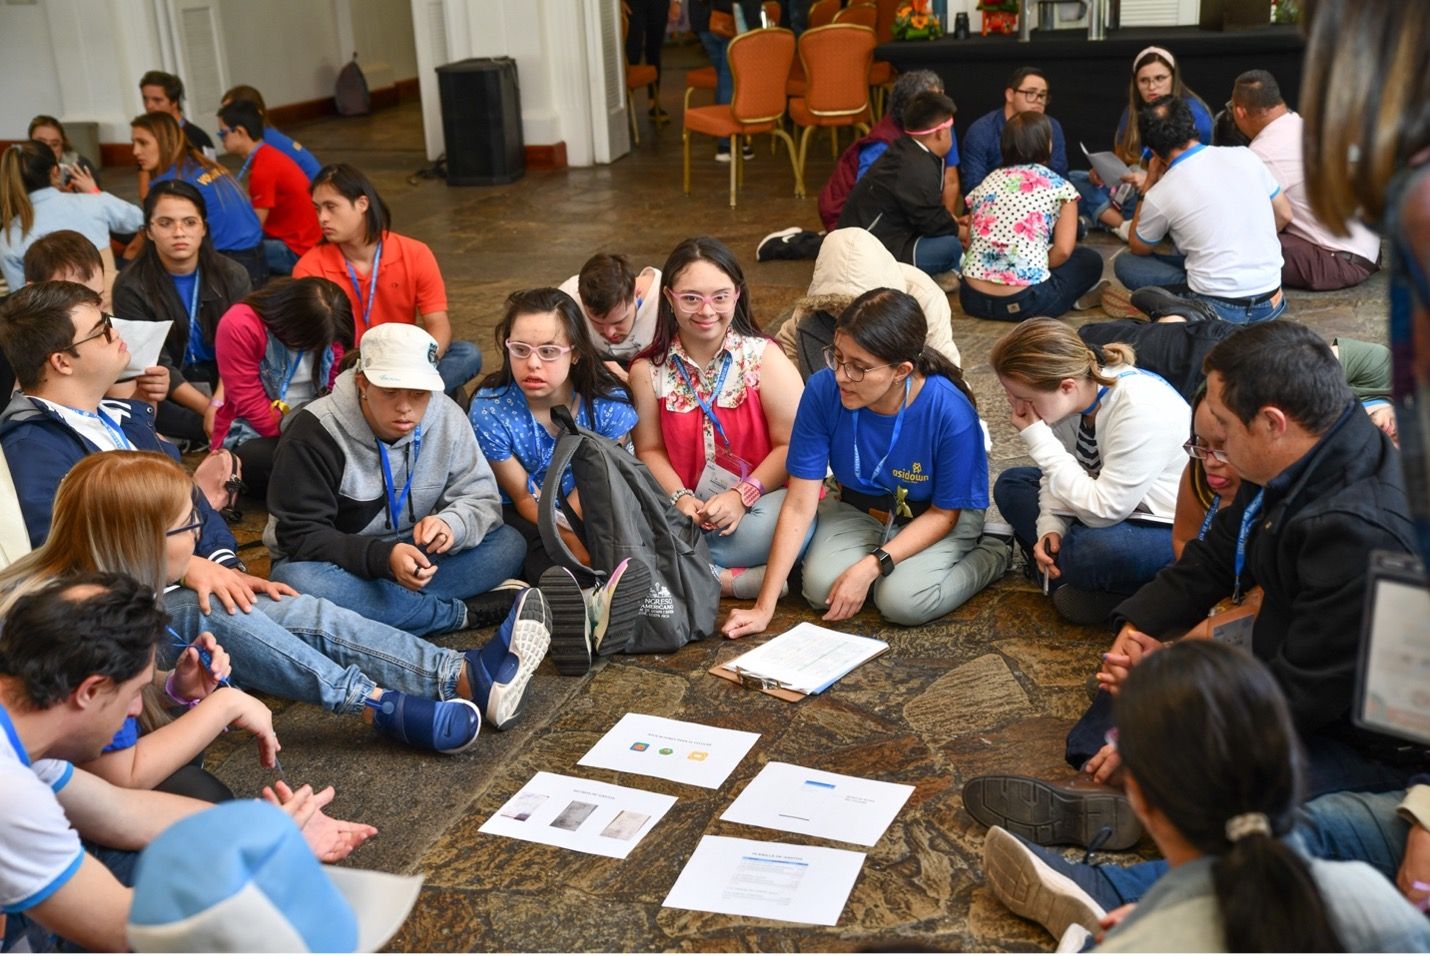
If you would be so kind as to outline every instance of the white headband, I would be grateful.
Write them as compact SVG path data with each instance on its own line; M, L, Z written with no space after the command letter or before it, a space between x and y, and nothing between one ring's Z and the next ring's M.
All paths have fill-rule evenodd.
M1175 71L1176 67L1176 63L1175 59L1171 53L1163 48L1155 46L1149 46L1137 54L1133 61L1134 73L1138 65L1148 54L1155 54L1163 58Z

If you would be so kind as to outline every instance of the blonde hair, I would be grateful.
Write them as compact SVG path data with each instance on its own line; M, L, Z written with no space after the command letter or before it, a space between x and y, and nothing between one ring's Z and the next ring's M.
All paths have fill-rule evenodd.
M201 152L190 146L179 123L169 113L149 112L134 118L131 122L131 128L144 129L154 137L159 151L158 167L152 172L161 173L172 165L182 172L186 163L194 164L212 173L220 175L231 175L227 168L210 159Z
M50 185L51 172L57 163L50 147L28 140L21 143L14 143L0 151L0 221L8 241L14 223L18 222L21 241L28 236L34 225L34 209L28 194Z
M990 353L990 364L998 377L1015 379L1038 391L1055 391L1064 379L1088 378L1100 385L1111 386L1117 378L1103 374L1103 366L1135 366L1136 357L1134 349L1125 343L1113 343L1096 348L1089 346L1065 323L1053 318L1037 318L1024 321L997 342Z

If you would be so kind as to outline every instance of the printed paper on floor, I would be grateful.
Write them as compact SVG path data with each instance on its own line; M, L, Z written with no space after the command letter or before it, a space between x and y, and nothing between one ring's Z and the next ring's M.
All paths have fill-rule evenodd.
M758 734L629 712L578 761L581 765L639 774L712 789L720 787L758 739Z
M624 859L674 804L675 797L573 777L540 772L479 828L483 832L604 856Z
M666 907L820 925L836 925L866 856L861 852L705 835L664 901Z
M723 820L867 846L875 845L913 792L913 787L815 770L778 762L772 762L766 765L722 815Z

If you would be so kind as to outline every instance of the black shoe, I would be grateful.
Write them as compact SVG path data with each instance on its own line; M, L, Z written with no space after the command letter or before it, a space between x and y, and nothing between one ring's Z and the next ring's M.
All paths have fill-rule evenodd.
M1066 584L1054 590L1052 597L1054 607L1063 618L1071 623L1086 626L1097 626L1106 623L1115 608L1124 600L1126 596L1107 592L1083 590Z
M650 107L648 114L651 119L658 122L663 122L669 120L670 114L657 104Z
M464 600L467 616L463 629L467 629L492 626L504 622L520 594L528 587L527 583L513 579L507 579L492 590Z
M798 227L790 227L772 233L766 236L757 244L756 261L787 260L811 260L817 258L824 236Z
M962 795L965 808L974 819L988 827L998 826L1040 845L1092 845L1105 827L1110 832L1097 843L1104 850L1122 850L1135 846L1144 831L1125 796L1116 790L1081 776L1060 784L1014 775L989 775L972 779L964 786Z
M571 570L558 565L547 569L540 577L540 589L550 609L552 621L549 655L560 675L581 676L590 671L592 664L591 629L586 597Z
M1132 305L1149 316L1153 320L1166 316L1181 316L1189 322L1196 322L1208 320L1219 321L1221 316L1210 306L1201 300L1177 295L1161 287L1149 286L1137 290L1131 294Z

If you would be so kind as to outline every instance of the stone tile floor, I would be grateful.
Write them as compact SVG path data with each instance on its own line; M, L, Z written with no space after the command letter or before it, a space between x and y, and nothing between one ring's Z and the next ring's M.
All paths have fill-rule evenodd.
M484 734L475 749L458 757L428 757L379 740L350 718L337 718L309 706L273 701L288 780L338 787L334 814L373 823L381 834L350 860L356 866L426 874L426 886L410 920L390 945L394 950L778 950L848 950L877 947L1032 951L1051 949L1053 942L1039 927L1008 914L981 884L982 829L961 809L960 788L968 778L985 772L1062 773L1062 735L1088 702L1084 684L1108 635L1060 623L1043 597L1015 571L948 617L919 628L890 627L866 610L845 627L890 641L892 652L861 668L822 696L791 705L708 676L706 668L744 649L713 638L672 655L616 659L583 679L561 678L545 663L532 682L521 723L505 733ZM709 141L697 141L693 197L681 194L679 126L652 133L642 115L642 146L612 166L530 173L512 186L461 189L407 177L422 165L419 110L410 103L368 118L324 121L293 130L321 159L354 162L373 175L393 211L395 227L432 245L446 276L455 328L494 355L491 333L510 290L563 281L595 250L625 251L638 265L659 264L686 235L705 232L726 240L743 260L760 320L768 326L805 290L811 262L754 263L755 242L777 227L818 225L813 195L833 165L822 137L814 146L807 175L812 198L794 200L789 165L760 139L736 210L727 207L727 168L713 162ZM722 823L718 815L769 759L913 784L916 793L869 856L837 927L818 928L661 908L663 897L703 833L808 843L807 838ZM480 834L479 825L538 770L580 775L676 795L679 801L655 831L623 862ZM754 731L762 735L751 753L719 792L575 766L586 749L629 710ZM985 356L1004 327L959 315L955 301L955 336L994 439L994 472L1024 460ZM1324 333L1384 341L1385 283L1379 277L1348 294L1292 294L1289 315ZM244 739L223 739L210 749L209 766L241 794L272 780ZM782 603L772 634L814 616L793 596ZM263 521L260 504L251 502L239 540L256 543ZM665 106L678 117L680 70L667 68ZM461 649L487 639L486 632L449 635L438 642ZM132 194L132 177L110 175L111 189ZM1107 257L1118 249L1113 239L1092 239ZM266 563L259 544L244 553L259 568Z

